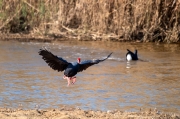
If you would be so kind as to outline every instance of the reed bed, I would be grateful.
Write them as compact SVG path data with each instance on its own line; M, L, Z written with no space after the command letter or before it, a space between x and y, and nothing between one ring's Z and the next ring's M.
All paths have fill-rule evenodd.
M27 34L41 36L45 36L57 38L72 38L82 40L101 40L124 41L153 42L157 42L176 43L180 41L180 1L178 0L114 0L0 0L0 32L7 34L7 33L14 34Z

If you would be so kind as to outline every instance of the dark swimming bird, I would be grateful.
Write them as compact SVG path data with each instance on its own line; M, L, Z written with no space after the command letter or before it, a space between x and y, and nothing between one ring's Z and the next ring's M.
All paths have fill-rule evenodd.
M71 80L73 85L76 81L76 76L75 76L77 73L87 69L89 67L95 64L97 64L107 59L111 56L112 53L109 54L106 58L102 59L97 59L82 61L82 63L80 58L77 58L77 62L71 62L73 63L68 62L62 58L57 56L53 54L49 51L46 49L40 49L39 54L40 55L42 56L42 60L43 58L47 64L53 69L59 71L57 72L62 71L60 72L64 71L64 77L62 78L67 79L68 83L67 86L69 86L71 82Z
M138 60L137 50L135 50L135 53L132 52L128 49L127 48L128 53L127 51L126 57L127 61L136 60Z

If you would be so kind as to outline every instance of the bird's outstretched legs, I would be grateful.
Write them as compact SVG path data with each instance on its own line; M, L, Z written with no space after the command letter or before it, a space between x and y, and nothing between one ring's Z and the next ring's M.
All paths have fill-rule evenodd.
M73 85L76 81L76 77L74 76L75 77L71 77L70 79L72 82Z
M71 77L63 76L63 79L67 79L68 84L66 85L69 86L71 84L69 83L74 84L76 81L76 77L74 76L75 77ZM72 81L72 82L71 83L71 81Z
M68 77L64 75L63 78L63 79L67 79L68 85L67 83L67 88L70 84L70 77Z

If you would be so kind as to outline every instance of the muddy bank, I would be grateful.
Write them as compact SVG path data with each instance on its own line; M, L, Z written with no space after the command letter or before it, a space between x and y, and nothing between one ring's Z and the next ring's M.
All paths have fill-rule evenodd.
M88 118L95 119L114 119L112 118L121 119L119 118L128 119L132 118L139 119L153 119L151 118L158 119L180 119L180 115L176 114L171 113L171 114L162 113L156 110L152 110L136 112L124 112L116 110L114 111L110 111L110 110L106 112L98 111L90 111L92 110L86 111L82 110L78 108L71 108L63 107L59 109L42 109L44 110L38 109L29 110L17 109L13 109L1 108L0 111L0 118L3 119L24 119L28 118L43 119L84 119Z
M52 34L43 35L27 34L22 34L18 33L14 34L10 33L0 33L1 40L0 38L0 40L6 41L10 41L15 40L13 41L28 42L34 42L32 41L39 42L44 42L61 41L68 41L72 40L77 41L107 41L130 42L143 42L138 40L129 41L131 40L118 39L118 37L111 35L106 34L108 35L103 34L105 35L100 35L98 36L94 34L81 34L81 35L65 32L64 33Z

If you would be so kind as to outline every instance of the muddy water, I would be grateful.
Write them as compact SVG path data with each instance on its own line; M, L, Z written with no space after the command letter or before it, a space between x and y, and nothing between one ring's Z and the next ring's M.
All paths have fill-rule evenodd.
M33 109L37 107L42 109L45 108L59 108L63 105L67 105L84 109L100 110L104 111L118 109L124 111L136 111L142 108L150 108L152 109L157 108L158 110L170 112L180 112L180 53L180 45L174 44L166 44L162 45L154 44L128 43L106 42L65 42L43 43L35 43L4 41L0 43L0 107L11 107L16 108L21 107L25 109ZM103 58L111 52L113 52L112 57L104 62L93 66L82 72L77 75L77 80L76 84L66 88L67 83L66 80L62 79L63 73L52 70L41 58L38 54L39 48L46 46L53 53L64 58L68 61L76 61L76 57L80 57L84 60L98 58ZM131 50L138 49L139 57L142 60L130 62L126 62L125 56L127 47Z

